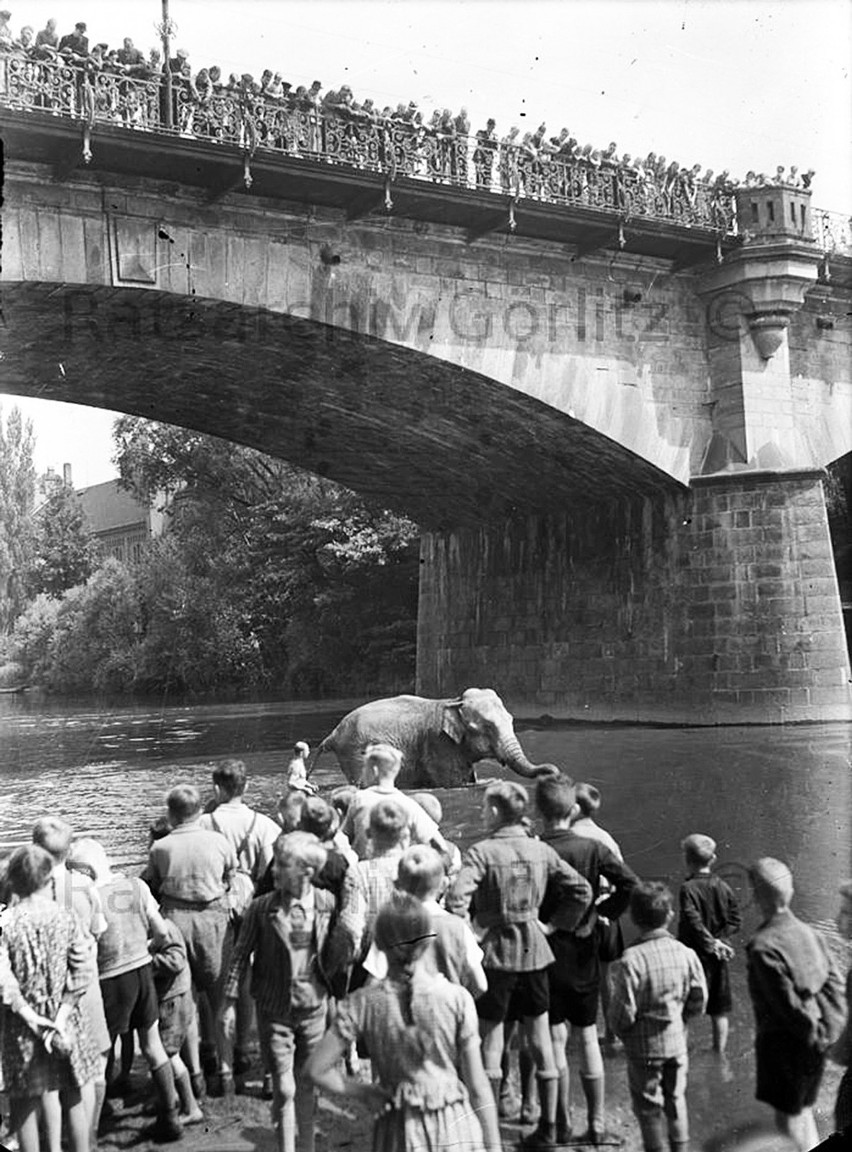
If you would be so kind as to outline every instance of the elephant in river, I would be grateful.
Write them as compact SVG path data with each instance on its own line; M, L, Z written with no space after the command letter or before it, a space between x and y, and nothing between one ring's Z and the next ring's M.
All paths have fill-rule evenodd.
M514 732L512 717L495 691L491 689L469 688L457 699L434 700L411 695L403 695L369 702L348 713L318 747L312 763L324 752L335 751L343 773L350 782L362 785L373 783L362 779L364 752L368 745L379 742L391 745L403 752L403 765L396 785L403 787L450 787L476 782L474 763L485 758L496 760L523 777L532 778L557 772L553 765L534 765L526 756Z

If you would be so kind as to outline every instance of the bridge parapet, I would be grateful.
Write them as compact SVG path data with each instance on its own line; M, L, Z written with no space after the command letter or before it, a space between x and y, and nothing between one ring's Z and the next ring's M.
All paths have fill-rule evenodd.
M664 171L644 169L641 164L617 163L580 152L574 141L537 148L423 124L395 116L387 117L295 96L271 98L244 86L237 89L213 87L203 93L177 76L172 78L171 109L159 76L138 77L105 71L95 72L58 61L13 57L0 60L0 105L10 109L78 120L82 127L82 156L89 163L93 135L103 126L196 139L241 152L246 187L252 186L251 163L257 153L343 166L380 175L385 181L385 207L392 209L392 183L403 178L493 193L512 199L591 209L629 220L650 219L727 236L736 232L732 183L723 178L708 183L674 164Z

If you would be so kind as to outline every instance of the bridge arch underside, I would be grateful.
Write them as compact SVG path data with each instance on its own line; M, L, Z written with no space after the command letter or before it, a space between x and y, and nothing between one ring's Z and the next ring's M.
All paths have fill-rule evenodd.
M811 468L783 472L729 471L693 478L688 488L602 433L525 393L427 353L292 315L142 289L6 282L2 287L0 391L119 410L196 429L263 450L333 479L411 516L422 528L416 684L423 695L446 696L473 684L492 684L517 714L693 723L852 719L849 664L820 473Z
M486 523L533 514L578 511L602 502L671 495L685 490L670 476L595 430L536 399L457 365L371 337L282 313L146 290L27 282L2 284L3 329L0 391L117 410L209 433L281 457L404 512L428 530Z

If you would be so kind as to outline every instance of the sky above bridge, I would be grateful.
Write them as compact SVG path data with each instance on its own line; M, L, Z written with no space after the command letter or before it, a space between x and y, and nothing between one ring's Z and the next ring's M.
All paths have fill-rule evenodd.
M473 131L494 116L500 135L515 124L532 132L543 120L553 135L566 125L580 142L602 148L614 140L620 152L643 155L652 150L688 167L697 163L742 178L749 169L773 174L778 165L815 169L814 204L840 212L852 210L852 4L843 0L368 0L169 0L177 30L174 47L188 50L193 71L217 62L226 74L276 69L295 86L321 80L325 89L348 83L358 100L371 95L379 106L414 100L429 114L434 107L468 108ZM22 401L21 406L36 422L38 470L71 461L76 485L90 485L111 476L110 416L71 406ZM85 19L90 41L119 46L124 35L146 50L156 43L161 0L37 0L26 5L10 4L15 32L24 22L41 29L49 16L56 16L61 34ZM0 397L5 410L18 401Z

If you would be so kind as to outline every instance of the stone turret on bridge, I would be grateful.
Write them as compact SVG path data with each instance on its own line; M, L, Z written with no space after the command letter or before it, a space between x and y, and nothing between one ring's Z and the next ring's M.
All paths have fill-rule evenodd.
M61 109L25 99L32 76L8 86L0 110L5 146L0 391L100 406L207 431L276 454L407 512L423 526L418 658L418 689L441 696L475 683L492 683L517 712L603 719L725 722L850 718L849 667L821 484L825 466L852 449L852 366L849 325L852 259L826 248L813 234L807 190L777 186L738 190L735 218L711 189L661 188L572 160L481 182L461 144L450 154L423 148L410 133L381 139L372 125L278 119L271 137L235 129L233 139L160 130L156 95L123 106L118 81L82 119L71 80L57 81Z

